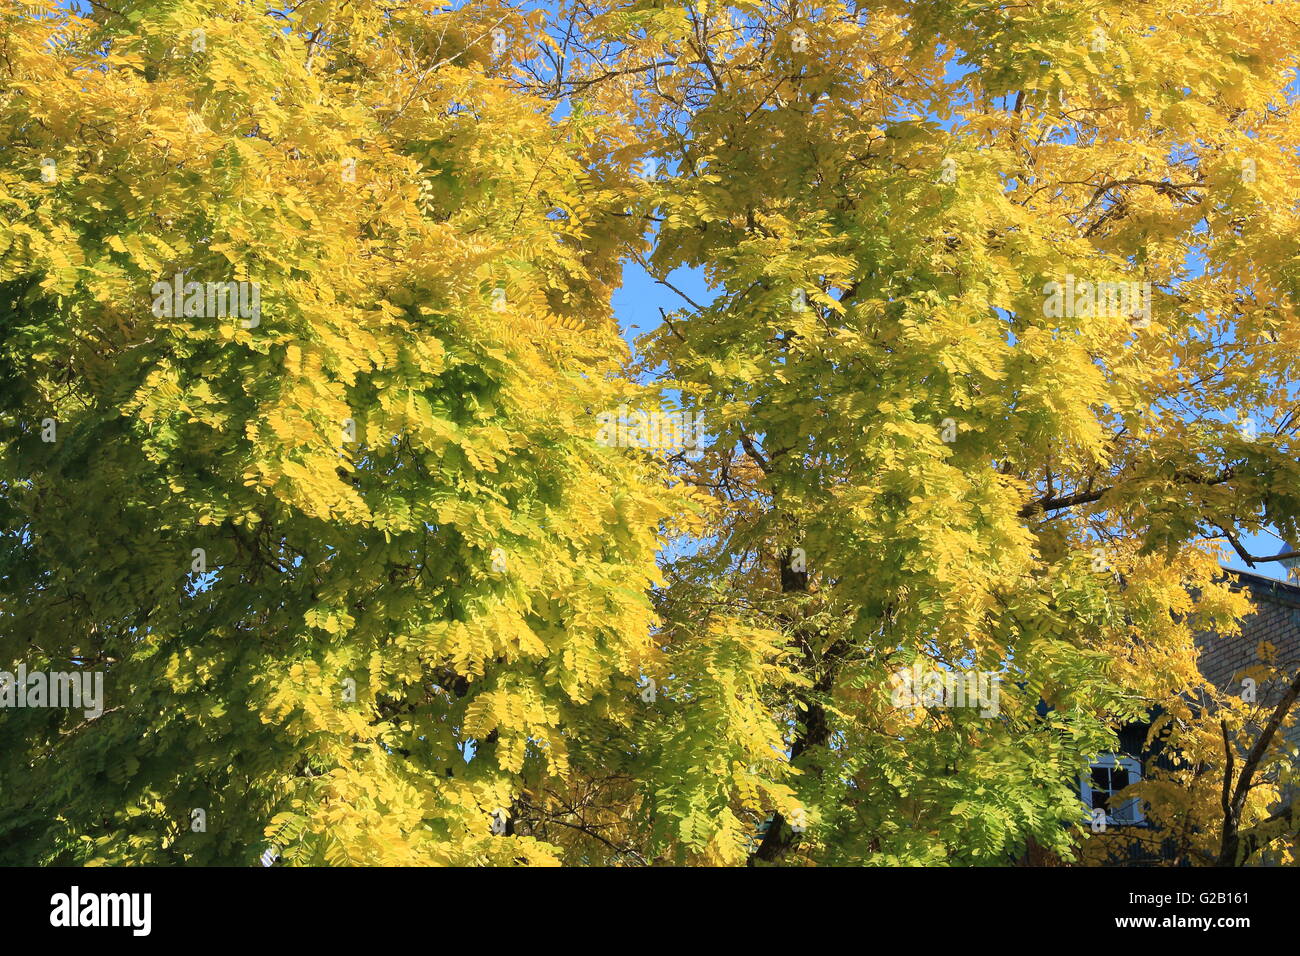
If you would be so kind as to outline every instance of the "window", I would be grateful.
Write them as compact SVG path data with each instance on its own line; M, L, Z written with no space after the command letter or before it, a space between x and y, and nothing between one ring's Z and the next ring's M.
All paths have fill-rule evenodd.
M1111 825L1140 824L1145 822L1139 798L1132 798L1121 801L1114 801L1112 796L1126 787L1141 780L1141 764L1137 759L1121 754L1105 754L1091 764L1089 773L1081 777L1081 796L1084 804L1089 810L1089 819L1093 810L1102 809L1106 814L1106 822Z

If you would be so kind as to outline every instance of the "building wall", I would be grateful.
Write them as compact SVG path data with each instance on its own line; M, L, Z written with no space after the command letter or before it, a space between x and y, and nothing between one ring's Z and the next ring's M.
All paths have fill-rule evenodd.
M1265 640L1277 647L1277 661L1288 666L1292 675L1300 665L1300 587L1249 572L1232 570L1225 573L1234 580L1234 587L1246 591L1255 607L1255 612L1242 620L1242 633L1234 638L1207 633L1197 634L1196 641L1201 650L1200 667L1202 672L1217 688L1232 693L1241 693L1241 672L1260 663L1258 647ZM1263 704L1275 703L1281 694L1283 685L1280 681L1257 687L1258 700ZM1300 746L1300 719L1286 731L1287 740Z

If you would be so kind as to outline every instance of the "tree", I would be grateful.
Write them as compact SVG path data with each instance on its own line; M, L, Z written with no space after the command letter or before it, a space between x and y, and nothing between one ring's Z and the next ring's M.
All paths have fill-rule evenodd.
M29 862L364 863L995 864L1037 849L1074 861L1089 851L1076 777L1125 724L1157 713L1190 766L1214 766L1205 728L1243 727L1253 715L1228 699L1204 707L1193 633L1229 629L1248 608L1220 577L1221 550L1268 526L1298 540L1297 368L1296 17L1265 0L1011 5L905 0L800 7L765 2L561 4L540 9L311 0L288 10L223 0L134 0L80 14L6 3L0 49L0 230L0 667L104 673L103 715L53 708L2 709L3 858ZM621 266L638 263L680 300L629 365L609 308ZM1238 851L1279 827L1252 770L1228 804ZM698 460L680 453L676 424L645 440L673 397L710 435ZM681 294L680 270L701 272L711 295ZM1272 734L1252 766L1285 760ZM1188 818L1221 837L1202 800Z
M1185 695L1199 685L1192 634L1200 627L1226 628L1245 608L1218 580L1218 544L1271 524L1292 537L1297 517L1295 247L1294 16L1274 3L992 5L882 2L804 7L766 3L617 5L579 22L594 57L557 85L612 116L632 116L664 177L649 184L644 208L655 220L646 265L670 289L680 268L702 269L715 295L688 298L645 343L646 365L700 404L717 438L709 457L681 474L716 499L720 515L699 550L671 563L663 605L670 635L700 633L716 608L743 608L749 622L788 637L800 680L762 690L783 731L807 828L776 815L753 857L759 862L999 862L1032 842L1070 856L1080 837L1074 779L1092 754L1115 748L1114 730L1155 710L1191 718ZM966 709L897 707L889 677L914 666L917 674L999 673L1000 717L984 719Z
M1224 764L1221 805L1223 816L1219 830L1221 838L1216 864L1220 867L1242 865L1276 841L1289 844L1288 859L1293 859L1295 839L1300 836L1300 796L1292 790L1280 807L1265 815L1257 813L1255 822L1246 826L1250 796L1258 774L1273 764L1274 787L1285 789L1294 782L1294 749L1279 745L1278 730L1292 718L1290 712L1300 694L1300 672L1287 685L1247 750L1240 769L1234 778L1235 754L1227 720L1222 721Z
M608 313L622 218L601 213L611 193L594 123L552 124L545 104L512 94L498 76L500 36L521 35L532 21L494 3L447 12L435 3L307 2L288 12L225 1L97 5L86 15L5 4L0 52L0 113L6 147L0 169L1 615L4 670L103 671L105 708L96 720L69 709L5 708L0 781L4 858L24 862L255 863L264 852L292 863L554 863L554 850L527 836L498 839L516 801L551 778L569 779L600 758L600 741L642 707L637 682L654 657L649 599L660 520L673 500L654 464L592 442L594 414L637 394L613 376L627 354Z

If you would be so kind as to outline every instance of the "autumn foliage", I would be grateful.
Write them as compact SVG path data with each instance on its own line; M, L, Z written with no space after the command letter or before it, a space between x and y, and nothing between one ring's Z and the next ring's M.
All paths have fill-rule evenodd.
M232 0L129 0L61 7L3 2L0 29L0 669L103 671L105 712L0 707L0 861L26 863L1003 865L1033 853L1096 863L1126 849L1088 827L1077 778L1129 722L1148 722L1170 761L1140 791L1187 863L1214 863L1222 844L1221 785L1259 738L1269 711L1209 688L1197 667L1196 631L1232 632L1248 605L1219 575L1225 548L1266 527L1299 541L1300 115L1296 110L1300 15L1267 0L962 2L535 4L306 0L290 7ZM1272 819L1296 761L1278 733L1264 740L1235 822L1270 829L1252 850L1288 863L1299 825ZM708 438L699 456L599 441L601 415L668 402L702 415ZM899 705L899 675L995 674L998 695L982 707ZM633 267L662 283L664 322L629 349L610 298ZM1300 663L1274 660L1257 676L1289 682ZM184 290L231 285L226 309ZM710 295L682 290L694 273Z

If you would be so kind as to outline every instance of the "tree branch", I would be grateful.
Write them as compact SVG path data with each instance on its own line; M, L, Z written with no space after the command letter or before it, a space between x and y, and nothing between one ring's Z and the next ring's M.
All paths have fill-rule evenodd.
M1229 807L1217 866L1224 867L1241 865L1250 855L1270 841L1290 831L1286 828L1295 822L1296 804L1294 798L1287 807L1243 833L1238 832L1239 821L1257 769L1283 720L1300 694L1300 670L1279 701L1257 740L1246 757Z

